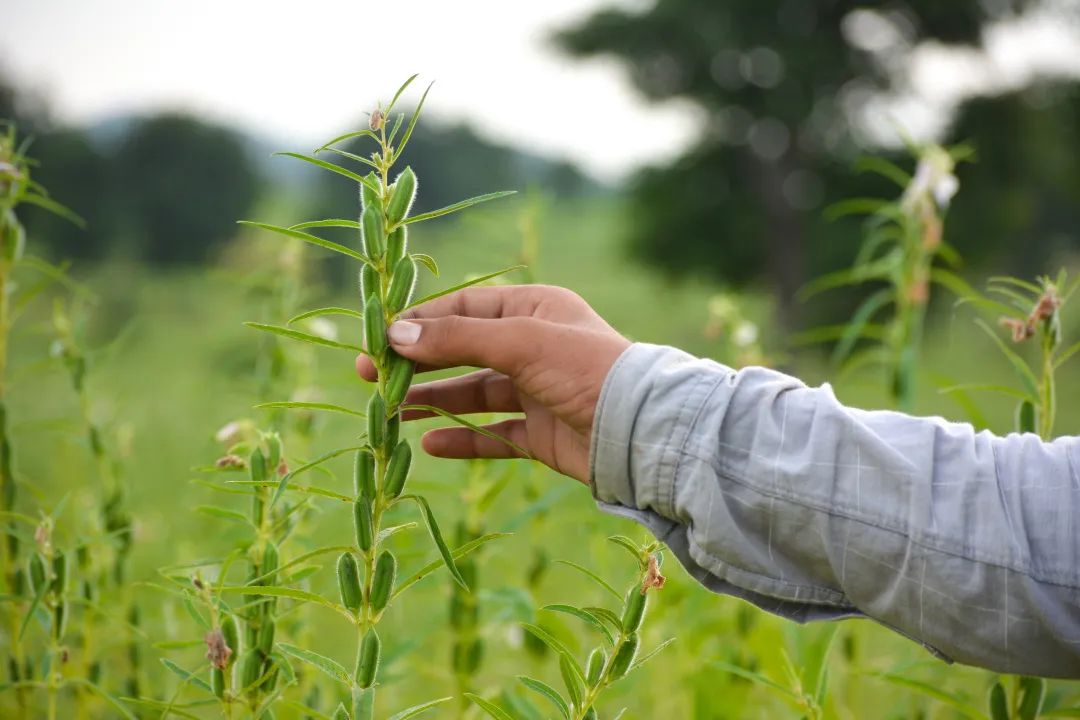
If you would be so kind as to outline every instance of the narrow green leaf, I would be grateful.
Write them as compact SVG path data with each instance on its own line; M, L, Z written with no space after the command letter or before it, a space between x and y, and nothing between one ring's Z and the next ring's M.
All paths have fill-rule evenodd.
M605 581L597 574L581 565L569 560L558 559L554 561L572 568L580 572L588 577L614 596L621 603L623 599L621 594Z
M893 301L894 293L891 288L885 288L873 294L862 303L853 315L834 350L831 361L834 365L838 365L848 357L858 339L862 336L862 332L872 318L878 311Z
M426 221L454 213L479 204L515 194L518 191L501 191L477 196L464 200L442 208L410 217L403 220L401 223L406 225Z
M393 155L392 162L396 162L401 156L408 142L420 116L424 104L427 96L433 84L432 82L425 90L421 97L406 129L399 145L395 150Z
M270 224L253 221L242 220L237 223L244 226L253 227L277 233L291 238L298 239L313 245L336 252L366 263L367 258L361 253L338 243L292 228L277 226Z
M943 394L951 394L959 392L991 392L1019 399L1031 399L1029 396L1019 389L1004 385L972 383L960 384L942 388L939 392Z
M521 626L528 632L541 641L556 653L567 659L577 675L581 677L584 683L584 674L573 653L560 641L543 628L531 623L522 623Z
M357 221L345 219L322 219L324 220L308 221L289 226L289 230L299 231L311 228L326 227L337 227L358 230L360 226Z
M601 633L610 646L615 644L615 639L613 635L600 619L595 615L587 610L564 604L552 604L543 607L541 609L570 615L582 620Z
M343 607L317 594L289 587L273 586L243 585L245 586L226 586L219 589L223 593L235 593L243 595L251 595L263 597L281 597L304 603L312 603L335 611L347 618L354 619L350 611Z
M115 708L122 716L128 720L137 720L137 718L126 705L113 695L98 685L88 680L80 678L68 678L67 682L84 687L100 697L107 703Z
M84 219L76 213L65 206L43 195L32 193L23 194L19 200L20 202L35 205L44 209L51 213L68 221L80 228L85 230L86 224Z
M911 182L911 175L895 164L883 158L875 156L866 156L858 159L855 164L855 172L871 172L882 176L892 181L902 188L906 188Z
M526 687L547 699L559 712L565 720L571 720L571 715L569 706L559 693L554 688L541 681L524 675L520 675L516 678Z
M286 324L290 325L314 317L329 315L343 315L359 319L363 319L363 314L357 311L348 308L338 307L324 307L304 312L297 315L288 320Z
M396 598L407 589L445 565L441 558L427 564L415 573L397 584L391 597L391 601ZM490 533L462 545L453 551L453 556L455 560L463 558L490 541L503 537L508 537L512 533Z
M160 661L163 665L180 678L186 683L192 684L208 692L212 692L208 683L193 673L188 671L167 658L161 658Z
M516 720L511 715L496 705L470 692L467 692L463 695L479 707L492 718L495 720Z
M623 535L616 535L606 538L611 542L627 550L631 555L639 564L643 563L642 551L634 541Z
M279 499L284 493L292 479L298 475L317 467L330 460L344 454L362 449L364 446L352 446L345 448L341 448L327 453L283 475L280 480L271 501L271 507L275 506Z
M420 510L431 537L447 569L455 581L465 590L470 591L468 586L456 565L453 555L444 540L436 520L428 502L424 497L417 495L404 496L414 501Z
M481 435L498 441L506 445L526 459L532 459L531 455L522 448L511 441L485 428L479 426L455 414L438 407L427 405L412 404L402 406L403 410L410 411L414 410L428 412L438 415L453 421Z
M599 619L607 623L616 633L621 632L622 628L622 622L620 617L614 612L606 608L591 606L587 606L582 608Z
M1054 369L1056 370L1062 366L1078 352L1080 352L1080 340L1069 347L1060 354L1054 362Z
M409 530L417 527L417 523L412 522L405 523L381 529L377 535L375 543L376 545L380 544L385 540L397 533Z
M380 140L374 132L369 129L362 129L364 130L353 131L336 137L313 151L317 154L322 151L329 149L331 146L344 141L358 137L368 137L376 141Z
M290 401L277 401L264 403L253 406L257 409L270 409L279 408L294 409L317 410L340 413L360 417L366 417L365 413L329 403Z
M997 284L1010 285L1027 291L1032 293L1036 296L1040 296L1043 292L1042 288L1035 284L1012 276L992 276L986 281L990 284Z
M248 517L242 513L217 506L207 505L200 505L195 508L196 512L207 515L240 523L250 525L250 521Z
M709 664L715 667L726 672L736 675L752 682L766 686L786 696L793 698L799 698L797 694L788 688L759 673L748 670L733 664L722 661L714 661Z
M972 720L983 720L985 716L978 708L968 703L961 697L942 690L938 686L891 673L887 673L879 676L890 683L911 689L933 698L950 706Z
M29 608L20 626L18 638L21 641L29 624L31 619L38 608L48 588L48 583L44 583L37 590Z
M359 155L343 150L336 148L327 148L326 150L351 160L358 162L371 168L377 171L381 168L374 161Z
M433 257L427 254L419 253L413 253L412 256L415 261L425 266L435 277L439 277L440 273L437 263Z
M289 152L280 152L274 154L277 155L295 158L346 177L362 184L366 184L365 178L358 174L340 166L312 157L297 153ZM328 146L324 146L321 150L331 149Z
M308 343L332 348L349 350L353 352L362 353L364 352L363 348L353 345L341 343L331 340L283 327L253 322L245 322L244 325L259 330Z
M1034 397L1039 397L1038 382L1034 374L1026 362L1013 350L981 319L976 319L976 324L987 334L1002 353L1007 358L1022 382L1026 391Z
M664 650L667 647L674 642L676 638L669 638L645 655L637 659L630 667L627 672L628 674L647 662Z
M414 301L407 305L405 309L409 309L418 306L435 299L452 293L465 288L480 284L501 275L521 269L526 267L523 265L515 265L481 276L471 279L448 288L428 295Z
M418 76L418 74L412 74L398 89L384 112L388 116L392 111L398 100L403 93Z
M850 198L838 202L826 207L823 214L827 220L834 221L850 215L870 215L882 212L893 203L879 198Z
M452 697L446 697L420 704L399 712L391 716L387 720L407 720L423 713L439 705L452 700Z
M340 664L329 658L317 653L285 643L278 643L277 647L284 653L297 659L323 672L329 677L346 685L351 685L349 672Z

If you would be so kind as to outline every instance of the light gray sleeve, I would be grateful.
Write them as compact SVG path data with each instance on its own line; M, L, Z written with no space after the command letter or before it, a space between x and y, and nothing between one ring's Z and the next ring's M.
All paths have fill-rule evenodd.
M641 522L667 543L690 573L708 588L747 599L766 610L799 621L864 615L916 640L943 657L1004 672L1077 678L1080 674L1080 438L1043 442L1034 435L998 436L937 418L917 418L894 412L866 412L841 406L828 386L810 388L783 373L752 367L737 371L668 347L634 344L618 360L605 381L594 424L591 455L593 493L603 509Z

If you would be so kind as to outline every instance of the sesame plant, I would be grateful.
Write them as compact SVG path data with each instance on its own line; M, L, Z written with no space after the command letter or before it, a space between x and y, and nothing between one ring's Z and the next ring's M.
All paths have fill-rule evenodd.
M858 163L861 170L878 173L903 188L900 199L854 198L835 203L827 212L833 220L850 215L865 215L865 237L852 267L825 275L811 282L800 292L804 300L826 290L867 283L880 286L862 302L846 324L812 330L802 336L804 341L836 341L832 358L844 374L864 365L883 368L887 375L889 393L897 407L909 410L914 400L916 367L933 284L953 288L964 283L938 261L954 267L960 262L957 253L943 239L945 214L959 184L952 172L956 163L972 155L968 146L947 149L933 144L911 149L918 161L914 176L883 158L865 158ZM870 340L870 346L853 353L859 340Z
M365 412L321 403L319 409L365 418L358 446L335 450L285 474L265 500L267 509L273 509L298 475L344 453L353 455L353 487L349 498L353 522L353 544L340 549L336 567L340 604L324 598L302 597L296 591L271 583L246 585L240 592L256 596L283 596L325 604L339 613L355 630L357 648L352 672L331 658L295 646L277 645L289 655L328 674L348 690L349 702L336 708L334 717L373 718L384 640L377 628L387 608L434 568L429 566L404 580L398 578L398 559L386 542L395 534L413 529L415 522L386 526L387 518L407 504L415 505L443 564L456 583L468 587L427 500L419 495L405 492L412 462L410 441L400 437L401 414L411 411L436 413L486 433L465 420L431 407L405 404L406 394L414 373L414 364L389 349L385 329L403 312L426 301L502 274L513 268L485 275L420 299L413 299L418 264L438 274L437 263L429 255L411 252L408 242L409 226L509 194L502 192L475 197L428 213L410 214L417 190L417 178L408 166L392 178L392 171L409 141L428 92L424 92L407 126L403 114L393 115L396 103L415 76L404 83L387 106L373 110L368 128L337 137L316 151L332 153L369 169L366 175L316 157L294 153L282 153L355 181L361 202L360 221L334 219L305 222L287 228L261 223L245 223L336 252L360 262L360 308L326 307L299 314L286 326L249 322L256 329L294 340L368 355L379 373ZM326 315L340 315L356 319L362 328L363 345L330 340L289 327L296 322ZM355 249L307 232L319 228L344 228L360 232L359 248ZM355 138L366 138L376 145L368 158L339 149L336 145ZM451 698L441 698L398 713L395 720L405 720ZM494 537L487 534L460 547L456 554L463 556ZM279 406L311 410L311 403L282 400Z
M523 674L517 678L522 685L548 702L564 720L596 720L599 716L597 706L604 692L662 651L673 639L667 640L640 658L641 630L649 601L649 592L661 589L666 581L660 570L663 558L660 543L655 541L641 545L624 536L614 536L610 540L627 550L638 564L635 580L622 594L593 572L579 565L568 563L613 596L619 602L615 609L592 606L583 607L567 604L555 604L544 607L545 611L569 615L581 621L601 638L600 643L590 653L584 664L564 643L539 625L528 623L523 624L524 630L544 643L559 659L559 668L566 694L540 680ZM467 697L495 720L513 720L514 716L498 704L473 693L465 693ZM625 708L614 715L617 719L625 713Z

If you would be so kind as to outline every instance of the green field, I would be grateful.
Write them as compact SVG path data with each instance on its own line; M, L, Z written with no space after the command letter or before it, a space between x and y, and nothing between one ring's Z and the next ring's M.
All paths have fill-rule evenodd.
M260 426L282 422L290 466L352 441L357 423L335 414L318 414L310 439L289 436L294 422L251 407L259 401L289 398L295 382L259 383L259 357L268 339L241 325L246 320L282 323L262 287L275 285L284 271L277 265L286 240L245 230L213 268L165 273L116 264L81 270L76 277L97 297L83 327L90 346L89 411L119 461L135 522L130 594L143 612L137 629L128 628L117 615L124 597L114 593L76 612L74 623L88 618L105 661L100 684L120 697L127 694L122 678L130 632L142 639L140 695L182 705L190 716L217 717L216 705L198 705L209 697L162 666L161 657L206 675L204 632L161 576L195 572L182 566L221 557L245 543L247 528L198 509L210 505L244 511L248 499L219 492L221 477L192 470L210 464L224 451L213 435L228 422L247 417ZM676 642L604 697L599 717L641 718L803 718L799 692L811 692L825 675L824 718L951 718L984 716L991 674L938 662L917 646L866 620L804 627L772 618L738 600L712 595L669 561L667 586L655 598L642 640L645 650L673 636ZM486 655L472 689L489 697L504 691L525 695L513 677L527 673L560 687L557 662L526 644L519 623L539 620L583 659L594 641L578 621L536 609L550 603L594 604L605 601L604 591L555 559L567 559L593 569L618 588L633 580L635 569L623 550L604 539L615 532L644 540L642 529L597 512L586 488L529 462L471 464L422 458L413 485L430 497L449 536L481 488L509 478L491 509L470 519L489 532L513 532L478 551L476 588ZM559 202L528 198L416 231L412 248L440 258L442 277L422 280L428 290L520 261L524 241L535 246L529 278L575 289L618 329L635 340L676 345L706 357L720 351L704 333L707 300L721 289L703 281L669 281L623 257L618 243L624 215L615 201ZM67 498L56 520L55 544L63 548L94 537L91 564L107 562L110 543L100 539L98 475L86 443L78 401L60 362L43 360L51 343L49 303L40 300L14 340L9 410L22 494L20 511L49 510ZM397 708L460 692L450 664L449 577L443 569L425 579L380 625L385 651L380 708ZM963 409L935 389L956 381L1006 382L1009 369L972 325L973 313L943 300L935 313L919 374L918 411L966 419ZM355 376L349 352L287 348L289 361L326 402L362 409L369 390ZM356 639L339 616L309 604L286 613L287 639L351 665ZM349 507L333 499L318 499L280 550L285 559L314 548L351 542ZM335 284L337 256L304 249L306 272L300 307L356 304L354 290ZM867 408L886 401L879 376L869 373L837 381L840 399ZM395 538L405 575L436 557L421 527ZM834 377L822 355L806 349L784 354L784 365L813 383ZM318 695L285 694L288 700L311 702L328 715L338 700L333 683L309 670L305 681ZM350 461L342 456L306 478L310 484L348 493ZM333 554L315 559L318 570L297 585L336 599ZM1065 399L1077 397L1080 383L1067 375L1062 378L1060 430L1076 429L1080 411ZM1011 404L978 398L987 424L998 429L1011 425ZM769 296L762 291L741 296L748 316L771 328ZM1076 702L1080 689L1068 683L1051 683L1048 708ZM480 717L476 709L454 701L433 711L432 717ZM91 697L83 703L89 717L115 717L115 709ZM358 322L337 320L339 336L358 343ZM930 697L940 689L967 699L960 707ZM0 694L0 716L13 717L13 693ZM27 643L40 649L42 629L31 623ZM59 717L75 717L71 695L63 696ZM765 331L766 345L779 355L781 337ZM303 717L299 711L282 705L276 717ZM161 711L133 705L140 716L158 717ZM83 661L75 647L71 667Z

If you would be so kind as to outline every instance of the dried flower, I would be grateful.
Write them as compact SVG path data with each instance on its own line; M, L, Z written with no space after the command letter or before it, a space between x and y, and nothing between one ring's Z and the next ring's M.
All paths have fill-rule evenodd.
M229 659L232 654L232 650L228 647L223 633L220 627L216 627L205 635L205 641L207 649L206 657L215 668L223 670L227 668Z
M217 459L215 463L215 466L220 469L242 469L246 467L246 461L241 457L234 454L228 454Z
M650 554L646 574L642 584L642 593L647 592L650 588L662 589L667 579L661 574L657 557L655 554Z

